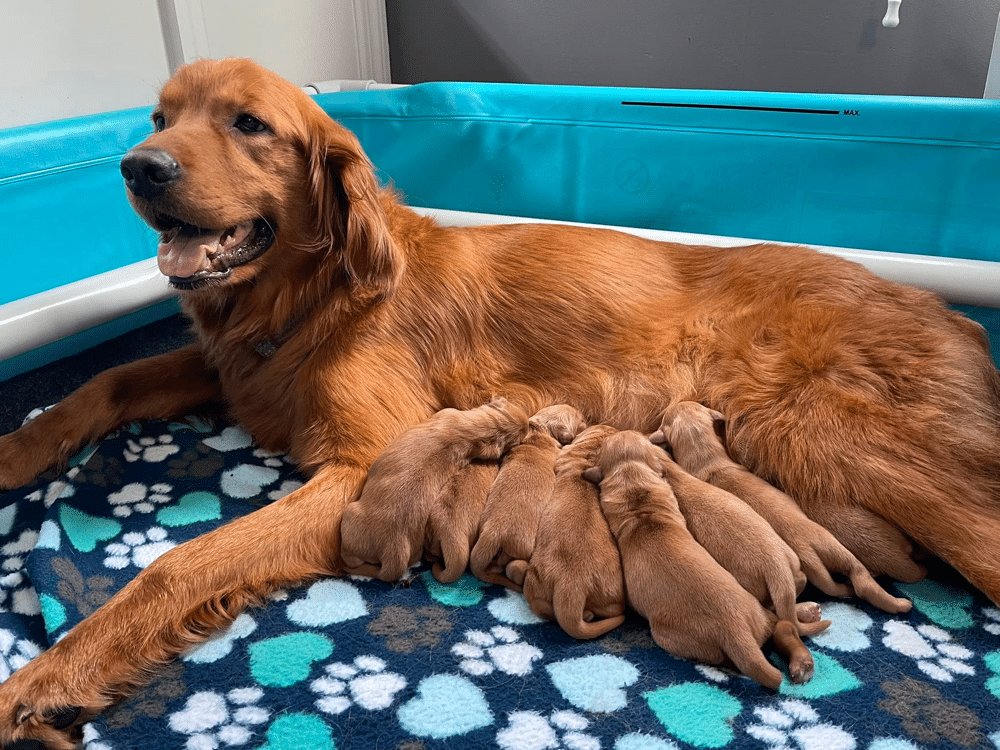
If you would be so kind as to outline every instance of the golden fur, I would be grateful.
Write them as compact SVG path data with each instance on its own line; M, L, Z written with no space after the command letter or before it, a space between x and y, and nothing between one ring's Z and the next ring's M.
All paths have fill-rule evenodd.
M652 432L665 408L681 400L699 401L725 415L732 458L784 492L860 557L844 519L865 512L890 524L953 566L1000 604L1000 379L978 327L930 294L876 278L856 264L805 249L764 244L733 249L659 243L608 230L546 225L445 228L408 210L392 191L381 189L356 137L333 121L300 89L248 60L224 60L184 65L163 88L155 116L158 130L133 151L166 153L180 174L154 198L129 195L139 216L165 230L163 215L218 231L254 219L273 227L274 243L263 255L234 269L229 277L179 294L199 340L190 347L107 371L0 442L0 487L16 488L128 420L174 416L221 404L265 449L290 451L310 480L297 492L166 553L67 636L0 686L0 742L32 737L55 749L68 748L81 722L146 680L159 665L212 633L277 588L340 572L339 525L345 505L358 497L370 464L393 439L443 408L471 409L500 393L529 413L558 402L577 407L589 423ZM80 707L79 721L58 728L52 719L69 707ZM264 127L245 133L248 114Z
M795 552L809 581L830 596L848 596L855 594L887 612L907 612L912 606L908 600L892 596L876 582L869 571L826 529L809 519L792 499L729 458L717 433L717 427L725 424L722 415L695 402L679 402L664 413L659 433L669 446L678 465L699 479L729 492L743 500L760 515ZM912 579L915 565L909 557L909 545L901 547L883 543L878 548L878 570L891 569ZM850 579L851 585L835 582L831 573L840 573Z
M742 672L768 688L777 689L781 682L781 673L765 659L760 647L774 635L779 617L764 608L691 534L670 484L662 478L659 453L640 433L629 431L610 436L595 458L600 471L588 475L600 482L600 504L620 549L628 604L649 621L654 641L673 655L714 664L733 663ZM814 661L799 639L796 630L813 635L829 626L829 620L780 629L777 641L788 660L793 682L805 682L813 675Z
M625 601L619 552L601 511L596 488L582 477L583 471L588 468L604 437L615 430L610 426L598 425L584 429L570 445L562 449L555 462L555 479L550 499L540 516L534 549L529 561L515 560L508 565L508 577L515 581L522 581L524 597L535 614L555 621L574 638L595 638L619 626L624 620Z
M434 574L443 582L457 581L467 566L471 536L473 542L481 511L497 467L472 460L497 460L526 434L529 426L524 412L500 400L466 412L447 408L396 438L372 463L359 499L345 507L340 529L340 550L348 573L373 576L385 581L396 581L426 553L445 564L435 563Z
M470 570L480 580L505 586L520 593L523 581L512 580L506 573L508 565L515 560L528 561L534 549L539 518L552 493L555 481L554 464L562 444L571 442L586 425L577 409L564 405L555 405L541 410L529 420L529 434L503 458L499 473L490 489L484 510L479 522L478 537L470 557Z

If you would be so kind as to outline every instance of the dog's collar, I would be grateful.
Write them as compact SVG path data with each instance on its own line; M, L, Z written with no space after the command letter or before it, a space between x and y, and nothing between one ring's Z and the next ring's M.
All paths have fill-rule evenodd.
M309 315L308 312L292 316L281 330L273 337L267 336L252 340L248 344L249 348L264 360L270 360L278 351L292 336Z

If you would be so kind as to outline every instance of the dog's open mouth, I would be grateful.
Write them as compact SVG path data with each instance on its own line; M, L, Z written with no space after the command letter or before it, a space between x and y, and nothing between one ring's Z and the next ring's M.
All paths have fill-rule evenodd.
M274 241L274 234L270 224L264 219L249 220L221 230L200 228L169 216L159 216L156 223L161 235L157 258L160 271L175 288L189 290L205 286L216 280L224 280L230 276L234 268L245 264L263 255Z

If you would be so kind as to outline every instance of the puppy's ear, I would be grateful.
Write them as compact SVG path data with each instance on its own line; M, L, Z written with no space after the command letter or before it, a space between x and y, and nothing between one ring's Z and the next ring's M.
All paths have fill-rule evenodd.
M662 429L658 429L647 436L648 440L655 445L661 446L666 446L667 442L666 437Z
M582 474L582 478L587 481L599 485L603 478L603 472L597 465L586 470Z
M726 446L726 420L723 414L717 411L709 409L708 412L712 419L713 428L716 434L723 446Z
M346 273L357 294L372 302L381 301L392 294L403 271L405 260L390 232L373 166L352 133L330 120L315 126L306 146L309 156L310 187L318 210L316 239L313 244L315 249L331 248L340 252Z

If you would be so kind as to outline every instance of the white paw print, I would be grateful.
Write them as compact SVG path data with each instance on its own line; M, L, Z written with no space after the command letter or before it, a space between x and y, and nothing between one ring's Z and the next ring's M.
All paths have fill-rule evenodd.
M302 482L297 480L285 480L278 488L268 493L268 498L273 501L278 500L296 490L304 486Z
M270 452L262 448L258 448L253 451L253 456L257 458L263 459L263 464L268 467L273 468L277 468L284 465L282 458L285 455L281 453Z
M108 544L105 548L106 557L104 561L105 566L114 569L124 569L130 564L140 568L145 568L161 555L177 544L167 539L167 533L162 527L153 527L144 532L130 532L123 535L120 542Z
M113 506L112 515L119 517L127 517L135 513L148 514L154 511L157 505L169 502L171 498L169 493L173 490L171 484L159 483L148 487L141 483L131 483L126 485L120 490L108 495L108 501Z
M76 488L70 481L58 480L54 480L43 489L39 489L32 492L25 496L25 499L33 502L42 501L46 508L50 508L57 500L71 497L75 494ZM65 475L68 480L72 480L80 471L80 467L76 466L68 470Z
M993 607L983 607L983 615L987 618L987 622L984 625L984 629L988 632L994 635L1000 635L1000 609Z
M311 690L321 696L316 702L317 709L329 714L339 714L355 705L370 711L387 709L392 703L397 693L406 687L406 679L400 674L385 672L386 662L374 656L358 656L352 664L335 663L325 666L326 676L317 679L311 683Z
M1 567L3 571L17 571L23 569L26 555L35 548L39 537L39 531L29 529L21 532L18 539L7 543L0 548L0 553L4 557Z
M533 711L516 711L508 715L508 726L497 734L497 744L505 750L544 750L562 748L569 750L599 750L601 741L597 738L584 732L590 722L582 715L572 711L555 711L548 717Z
M466 640L452 647L452 653L461 659L459 668L468 674L478 676L487 675L498 669L508 675L525 676L532 671L534 661L542 657L543 653L538 649L520 640L520 634L514 629L504 626L495 626L488 632L476 630L466 631Z
M253 738L254 728L269 721L270 711L255 704L263 697L263 690L256 687L232 689L224 695L211 691L198 692L190 696L181 710L170 715L167 723L173 731L188 735L185 745L186 750L215 750L221 745L231 746L245 744Z
M41 653L41 649L34 643L26 639L20 639L12 632L5 629L0 629L0 682L6 681L12 673L26 664Z
M123 453L126 461L133 462L141 459L147 462L156 463L164 461L170 456L181 451L180 446L173 443L173 436L166 434L157 438L149 437L142 437L137 440L127 439L127 446Z
M27 576L22 571L16 571L0 577L0 612L10 611L22 615L37 615L41 613L40 601L35 590Z
M915 660L918 668L933 679L944 682L952 682L955 675L975 675L975 668L967 662L974 657L973 652L957 643L953 642L949 633L941 628L930 624L921 625L915 628L909 624L897 621L888 621L883 626L886 634L882 641L884 645Z
M853 750L856 746L856 738L842 728L828 723L820 723L818 713L806 703L798 700L787 699L778 701L776 705L755 708L754 712L758 719L758 723L747 726L746 731L750 736L762 742L771 750L783 750L793 748L797 750Z
M101 735L94 723L83 724L83 750L114 750L112 744L102 740Z

